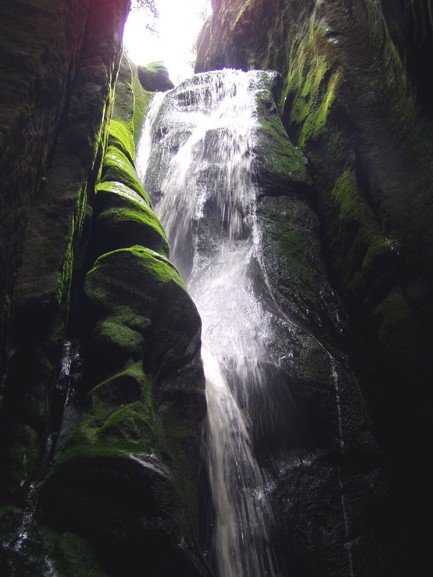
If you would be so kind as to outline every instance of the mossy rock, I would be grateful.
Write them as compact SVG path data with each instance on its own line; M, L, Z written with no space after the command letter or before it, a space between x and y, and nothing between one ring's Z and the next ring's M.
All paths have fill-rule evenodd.
M120 248L128 247L132 245L142 245L168 257L169 248L167 239L163 230L159 222L153 212L149 210L135 210L127 208L111 208L103 212L98 216L97 223L97 230L102 238L107 238L107 242L104 248L103 252L107 252Z
M127 123L117 120L112 119L108 127L108 145L116 148L122 152L129 160L133 164L135 161L135 144L133 134L130 127Z
M113 107L111 117L114 121L119 121L126 126L129 131L133 133L134 129L135 97L133 85L133 80L135 69L135 65L129 61L127 54L124 52L121 59L117 78L115 86Z
M54 471L60 469L67 463L72 462L76 464L92 459L124 456L157 453L158 443L158 434L153 407L145 402L137 401L138 402L121 405L115 410L110 406L102 408L100 404L96 410L85 410L73 432L66 442L64 449L54 465Z
M284 114L288 119L291 134L296 134L296 144L303 148L310 139L317 138L325 126L342 82L342 71L336 53L336 49L323 22L312 20L300 36L292 42L290 59L291 65L285 81L285 87L283 92Z
M134 95L134 138L136 146L138 145L144 123L145 118L152 100L155 93L144 89L141 84L138 78L138 67L135 65L132 84Z
M346 168L338 178L329 196L328 205L334 215L327 233L332 239L332 251L333 259L342 270L340 279L348 296L359 295L367 306L373 306L384 296L397 281L397 267L400 248L397 242L385 236L381 230L367 201L363 190L357 180L354 172Z
M166 91L174 88L174 85L169 78L168 70L163 62L154 62L144 66L138 66L138 77L141 84L144 89L151 92Z
M201 325L197 310L186 290L184 283L175 267L163 256L149 249L137 245L129 248L121 249L106 254L96 260L94 267L87 275L85 283L85 292L89 309L89 317L94 319L94 327L90 345L94 353L98 350L102 360L111 346L116 345L120 352L125 346L125 359L127 349L135 360L139 353L144 356L145 366L158 368L161 373L174 363L185 363L185 354L195 354L200 333ZM140 335L145 339L140 345ZM191 342L196 343L191 350ZM124 366L119 364L118 371Z
M288 188L295 188L310 183L310 178L306 169L306 160L302 153L294 147L287 135L279 115L273 92L267 88L257 92L256 101L258 116L258 137L254 152L257 156L256 161L258 173L258 179L265 194L285 194Z
M127 325L127 321L132 318L135 324L140 323L144 329L149 323L148 319L137 314L129 308L125 313L125 308L118 314L114 313L100 320L93 329L89 335L90 343L87 354L93 356L93 361L97 366L93 366L92 373L100 376L104 374L109 374L120 367L124 367L130 361L136 361L141 358L144 345L143 336L140 331L131 328Z
M151 388L148 377L144 374L141 361L130 365L124 370L111 376L107 379L95 386L89 393L86 401L88 405L93 411L104 410L110 407L118 407L139 401L144 397L149 404L151 403Z
M104 182L97 184L95 188L96 198L95 206L96 212L100 212L105 208L112 206L123 206L121 199L129 200L133 203L145 208L150 207L151 203L150 199L146 192L140 193L121 182L113 181L104 181Z
M152 544L159 543L159 547L166 546L177 533L172 511L176 506L176 496L167 471L154 455L148 454L136 457L127 453L115 455L115 450L106 455L84 455L66 460L56 467L46 481L41 494L41 504L48 513L68 524L72 530L86 536L98 549L106 541L121 547L131 540L137 546L137 541L141 542L141 551L144 546L148 555L152 556Z
M320 334L323 341L328 341L328 347L333 348L340 338L341 322L345 315L331 287L323 261L319 233L319 222L317 216L307 201L309 195L302 195L298 193L284 196L266 196L260 199L257 209L257 214L262 231L263 263L269 284L275 298L282 310L300 326L305 328L312 334Z
M102 183L96 187L96 210L98 214L95 223L94 246L98 255L122 248L126 248L135 245L142 245L168 257L169 247L167 238L158 218L138 194L124 185L119 186L114 183Z
M142 184L136 172L135 168L128 157L120 150L114 146L109 146L104 158L101 177L101 181L115 181L123 183L138 193L145 198L147 197Z
M96 260L93 267L86 276L85 290L89 301L96 307L106 311L112 311L114 307L122 306L126 303L139 314L152 312L150 306L160 295L160 289L173 286L188 298L184 283L174 265L166 258L149 249L137 245L126 249L121 249L105 254ZM137 282L132 282L135 277Z

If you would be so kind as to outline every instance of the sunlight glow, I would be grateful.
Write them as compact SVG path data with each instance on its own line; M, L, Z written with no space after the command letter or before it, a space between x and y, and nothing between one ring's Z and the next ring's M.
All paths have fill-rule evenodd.
M157 34L151 32L145 27L149 22L149 17L146 12L138 10L131 11L125 25L124 36L124 45L131 60L137 64L146 64L156 61L163 61L169 71L170 77L175 84L193 74L195 55L195 42L198 34L207 16L211 13L210 0L155 0L159 13L159 18L156 22Z

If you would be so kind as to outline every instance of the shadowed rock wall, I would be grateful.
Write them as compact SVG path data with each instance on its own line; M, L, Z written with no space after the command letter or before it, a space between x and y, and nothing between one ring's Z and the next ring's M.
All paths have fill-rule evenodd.
M51 427L50 407L69 309L69 295L77 248L85 219L88 187L97 176L105 143L104 135L121 53L120 33L129 2L98 2L32 2L2 3L2 86L2 132L4 185L2 191L2 301L5 305L2 321L2 353L5 353L5 338L11 311L13 316L7 341L7 355L11 357L7 375L9 383L5 390L6 418L12 428L20 422L21 442L40 447L27 457L18 476L25 486L38 468L47 434Z
M198 439L205 408L200 350L200 319L177 271L168 260L168 242L134 170L135 143L151 93L141 89L137 73L122 59L122 32L130 0L22 1L0 2L1 100L1 167L4 180L1 192L0 339L2 369L1 390L0 573L5 576L142 575L142 564L155 575L175 571L180 575L206 574L197 552L197 509Z

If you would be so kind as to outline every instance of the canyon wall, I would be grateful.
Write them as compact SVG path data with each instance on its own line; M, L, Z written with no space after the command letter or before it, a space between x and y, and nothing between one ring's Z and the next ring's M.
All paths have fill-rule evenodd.
M384 528L394 548L395 567L389 570L392 575L423 573L431 564L429 519L431 515L428 493L432 479L425 458L432 432L432 404L431 385L433 340L432 255L432 211L431 74L429 68L433 51L431 2L381 2L372 0L326 2L286 0L221 1L214 1L214 13L205 26L198 41L197 72L225 67L274 69L281 73L284 84L279 106L285 128L294 145L306 156L313 183L310 199L320 223L319 231L325 264L332 283L347 310L350 332L350 365L364 399L391 479L391 504L382 513Z
M1 433L0 571L2 575L142 575L143 563L152 574L163 575L174 570L181 575L207 574L196 545L198 537L197 487L200 426L205 413L204 380L200 358L200 319L177 271L167 259L169 250L165 233L150 207L150 201L135 172L135 145L151 93L142 88L138 75L122 57L122 32L130 4L128 0L24 1L0 3L1 83L1 166L4 179L1 194ZM152 90L170 88L167 78L164 85L152 85Z

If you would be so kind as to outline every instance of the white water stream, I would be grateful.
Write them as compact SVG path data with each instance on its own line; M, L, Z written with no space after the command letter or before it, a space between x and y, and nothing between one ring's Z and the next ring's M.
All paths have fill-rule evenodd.
M259 237L255 215L254 154L256 119L255 91L262 73L225 70L195 76L192 84L181 85L170 93L171 104L155 101L147 120L139 149L138 168L146 187L154 199L155 211L165 227L171 246L171 259L182 271L203 321L203 342L202 355L206 379L208 464L215 514L214 543L218 577L273 577L277 576L270 534L272 514L266 493L266 482L252 451L248 404L254 389L263 385L262 365L269 360L266 344L271 337L270 315L256 299L250 277L252 265L256 262ZM169 118L161 118L168 110L175 116L182 136L179 142L171 133ZM153 172L158 164L165 177L149 176L148 163ZM159 150L157 156L149 160L150 146ZM167 163L167 154L175 148L176 152Z

